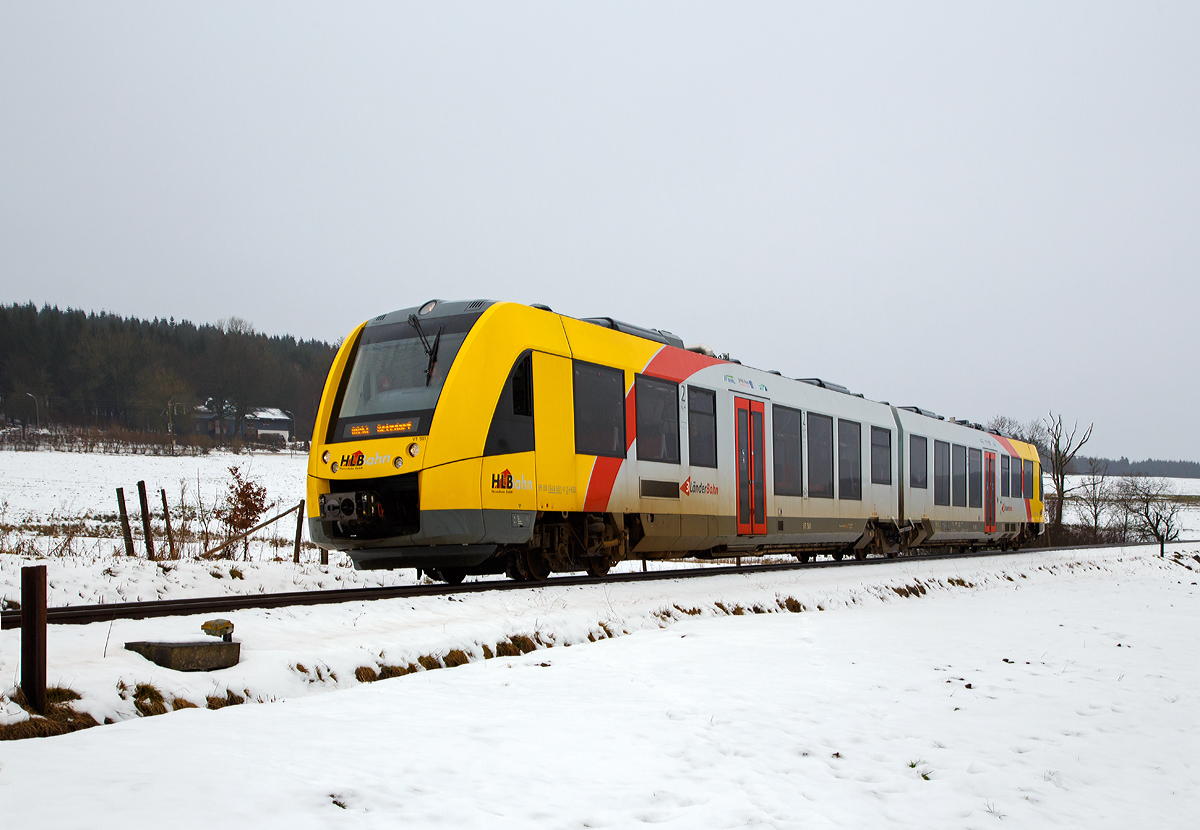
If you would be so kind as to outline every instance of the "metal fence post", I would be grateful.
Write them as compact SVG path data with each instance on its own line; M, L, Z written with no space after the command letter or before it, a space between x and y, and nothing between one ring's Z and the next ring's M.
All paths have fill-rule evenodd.
M120 518L124 540L126 555L131 557L136 555L135 554L130 525L127 512L123 488L116 488L118 501Z
M46 596L47 576L46 565L22 567L21 578L21 621L22 629L21 652L21 687L28 705L41 715L46 712L46 633L47 629Z
M146 486L144 481L137 482L138 487L145 543L148 559L154 562L155 556L151 532L151 520L148 505Z
M293 561L297 565L300 561L300 555L302 540L303 525L305 516L304 513L305 500L301 499L299 503L296 527Z
M165 489L160 490L163 508L165 525L168 542L170 559L177 559L170 518L167 497Z

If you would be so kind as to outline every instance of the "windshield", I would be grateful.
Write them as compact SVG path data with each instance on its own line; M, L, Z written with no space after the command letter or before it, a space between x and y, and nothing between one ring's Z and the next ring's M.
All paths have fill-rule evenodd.
M445 379L466 336L479 315L472 314L422 320L418 322L423 338L413 324L407 321L364 328L339 405L333 441L343 441L411 434L426 434Z

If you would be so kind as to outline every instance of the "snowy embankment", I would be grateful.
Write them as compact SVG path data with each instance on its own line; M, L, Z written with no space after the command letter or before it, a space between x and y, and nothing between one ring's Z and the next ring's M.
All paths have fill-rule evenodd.
M79 709L128 721L56 738L0 743L0 804L11 825L120 826L622 827L647 822L673 827L996 827L1190 826L1200 805L1198 575L1200 561L1177 545L1165 561L1141 549L1075 554L1024 554L977 561L888 563L872 567L376 602L334 607L239 612L233 616L244 649L242 665L201 677L164 671L119 648L122 640L193 635L201 618L115 623L105 656L106 625L51 628L50 677L82 692ZM134 706L117 693L117 684L154 683L164 694L197 702L230 691L283 702L133 719ZM457 648L472 659L466 666L366 684L354 680L355 669L442 659ZM514 635L559 646L516 657L481 658ZM3 632L0 672L15 677L16 632ZM57 795L64 769L70 772L70 798ZM787 613L789 597L804 613Z

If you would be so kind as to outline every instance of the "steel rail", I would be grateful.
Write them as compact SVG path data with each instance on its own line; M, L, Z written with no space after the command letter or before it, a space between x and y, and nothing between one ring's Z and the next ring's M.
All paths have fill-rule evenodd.
M411 597L451 595L548 587L566 587L740 574L745 575L807 569L1018 555L1033 555L1061 551L1153 546L1158 543L1135 545L1112 543L1048 548L1029 548L1013 551L994 550L973 552L920 554L891 558L876 556L861 560L853 559L702 567L610 574L600 578L583 575L554 577L543 581L531 582L498 579L464 583L459 585L432 584L237 595L170 600L55 607L47 609L47 624L84 624L122 619L132 620L158 617L230 612L245 609L263 609L345 603ZM21 610L0 612L0 629L21 628ZM1200 541L1184 540L1170 544L1196 544Z

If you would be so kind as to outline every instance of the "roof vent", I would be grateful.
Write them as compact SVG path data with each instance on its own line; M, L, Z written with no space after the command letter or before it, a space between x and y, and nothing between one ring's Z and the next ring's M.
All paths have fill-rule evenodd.
M801 378L800 381L805 383L845 394L851 394L847 387L829 382L824 381L818 378Z
M549 312L552 312L552 309L547 305L539 303L534 303L530 305L532 308Z
M466 311L471 311L476 310L482 308L486 305L488 301L484 300L477 300L469 303L466 308Z

